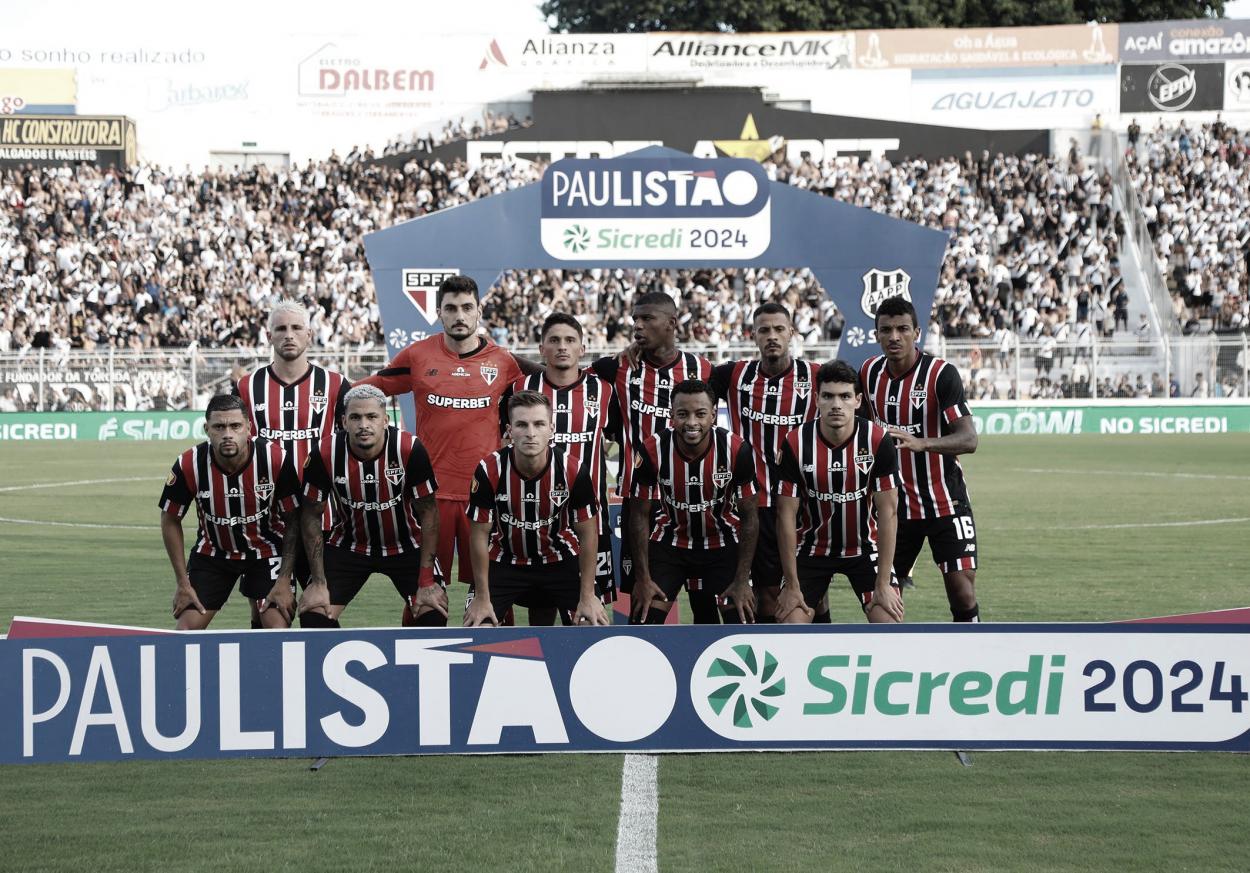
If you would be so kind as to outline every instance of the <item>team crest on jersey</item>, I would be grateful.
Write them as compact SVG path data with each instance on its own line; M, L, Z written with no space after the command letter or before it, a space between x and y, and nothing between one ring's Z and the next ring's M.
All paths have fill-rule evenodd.
M176 479L176 474L171 470L168 477L166 481L166 486L174 486Z
M255 483L254 490L257 497L263 501L267 501L273 493L274 487L272 483L267 479L262 478Z
M322 393L313 393L310 397L310 404L314 411L319 414L324 411L328 404L328 399L326 395Z
M593 417L598 417L600 412L600 403L598 400L586 399L583 405L588 416Z
M919 408L927 400L927 391L923 388L919 388L911 390L911 391L909 396L913 407Z
M568 499L569 493L568 489L564 487L559 487L551 490L550 495L552 500L556 507L560 507Z
M481 376L488 385L492 385L499 375L499 371L497 367L483 364L480 367Z
M861 473L867 474L871 468L874 458L872 452L866 452L862 453L857 453L854 458L855 466L859 469Z
M725 468L721 466L713 475L713 480L717 488L723 488L728 485L733 475Z
M809 379L799 379L795 381L795 389L796 393L800 398L805 399L809 396L811 384Z
M385 468L385 477L392 485L397 487L402 483L404 476L404 469L399 466L389 466Z
M864 289L861 299L861 307L865 314L871 318L875 318L878 307L886 299L893 297L901 297L910 302L911 298L909 290L911 276L902 269L884 270L874 268L862 275Z

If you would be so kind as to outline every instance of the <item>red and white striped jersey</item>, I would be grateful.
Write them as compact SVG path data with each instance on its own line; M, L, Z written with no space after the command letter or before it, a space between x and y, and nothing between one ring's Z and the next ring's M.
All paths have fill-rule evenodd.
M688 379L709 380L713 367L707 359L694 353L678 351L671 361L658 367L643 358L633 368L624 354L600 358L592 364L593 371L613 387L622 422L620 480L618 485L621 495L631 494L629 479L634 465L634 457L647 439L670 426L672 387Z
M867 412L878 422L893 428L899 428L921 437L939 437L952 433L952 423L971 414L966 402L962 381L955 367L943 360L918 350L917 360L907 372L896 378L890 375L884 355L866 360L860 369L860 380ZM969 502L962 469L956 456L898 448L898 464L902 487L898 510L900 520L935 518L959 514L955 504Z
M489 455L478 466L471 485L467 515L471 521L493 524L490 545L490 561L525 566L548 564L578 556L580 549L572 525L595 517L599 509L589 473L559 447L550 448L546 465L534 476L524 478L516 468L512 446L507 446Z
M160 510L181 519L192 504L197 505L198 535L191 551L207 556L235 560L270 558L280 555L285 525L280 514L298 509L299 479L291 457L279 443L253 436L248 442L249 461L237 472L229 475L213 459L207 440L183 452L172 467L159 502Z
M305 376L289 384L282 382L272 371L271 366L264 366L238 381L237 390L250 421L253 435L280 442L293 459L296 469L301 469L313 446L325 435L333 431L342 412L342 397L351 386L341 374L311 364Z
M817 417L816 394L816 365L802 359L793 359L790 367L783 373L770 377L763 372L760 359L724 363L714 368L711 383L718 396L726 400L730 429L749 443L755 455L760 488L759 507L771 506L778 487L777 469L782 445L789 432L803 423Z
M649 539L676 547L708 549L720 548L737 542L740 528L737 500L757 495L758 487L754 455L746 441L723 428L713 426L707 448L698 458L687 458L678 446L679 438L672 429L666 429L648 439L641 452L636 455L632 496L659 501L659 510Z
M504 395L500 404L501 426L506 429L508 401L515 391L528 390L543 394L551 401L553 416L553 444L563 446L567 455L587 467L597 494L606 475L606 461L603 444L604 433L619 433L619 413L612 386L589 369L582 372L579 379L570 385L561 387L551 384L544 373L535 373L516 381Z
M327 539L327 544L374 557L389 556L416 551L421 546L421 531L414 504L417 499L434 494L437 484L428 454L416 437L393 426L388 426L383 449L373 460L360 459L351 451L346 433L341 431L324 437L309 457L303 473L304 497L310 501L333 501L335 523Z
M877 549L877 522L873 494L896 488L896 454L893 440L881 425L856 417L853 434L840 445L833 445L820 433L819 421L812 421L791 432L784 443L778 472L780 477L779 496L799 498L800 503L797 520L797 556L846 558L875 553Z

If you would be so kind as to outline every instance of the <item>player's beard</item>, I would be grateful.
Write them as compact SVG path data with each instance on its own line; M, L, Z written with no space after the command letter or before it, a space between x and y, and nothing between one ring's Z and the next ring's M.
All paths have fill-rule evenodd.
M454 323L452 326L445 328L446 333L453 339L460 341L466 340L471 337L476 333L477 327L476 323L469 325L465 323Z
M291 362L299 359L304 355L307 350L307 346L301 347L294 347L278 346L275 350L276 355L285 361Z

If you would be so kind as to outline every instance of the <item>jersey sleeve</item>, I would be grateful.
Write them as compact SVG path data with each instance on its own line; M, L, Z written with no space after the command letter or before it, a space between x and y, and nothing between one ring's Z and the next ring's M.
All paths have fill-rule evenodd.
M494 490L487 473L485 460L476 468L470 488L470 492L466 514L471 521L483 523L493 523L495 514L495 499Z
M871 485L872 490L881 492L891 490L897 487L898 460L897 451L893 438L886 434L881 440L875 453L873 465L870 473Z
M786 439L782 444L778 468L778 495L797 498L801 496L805 488L799 464L790 440Z
M601 378L601 383L603 391L601 402L601 408L604 419L604 433L609 439L621 443L623 430L623 421L614 386Z
M412 390L411 371L411 346L403 350L382 369L373 375L361 380L358 384L369 384L378 388L389 396L400 394Z
M332 489L329 473L326 469L321 450L319 445L313 448L306 458L302 473L303 483L303 496L306 501L316 503L325 501L329 499Z
M349 390L353 387L352 383L344 377L340 381L336 399L333 405L333 420L329 429L323 429L322 433L332 432L342 428L341 424L345 412L346 396Z
M740 498L752 497L758 494L760 489L755 462L754 453L749 443L743 440L739 444L734 460L732 472L732 483Z
M972 414L966 402L963 383L954 366L948 365L944 366L938 376L936 388L943 419L948 424Z
M713 368L709 382L717 398L722 400L727 399L731 384L733 371L737 363L732 361L718 365Z
M657 500L661 497L658 484L658 474L657 463L654 457L655 445L654 440L649 440L640 450L633 452L633 467L630 479L629 497Z
M437 489L437 482L429 455L425 447L418 439L414 438L412 448L408 458L405 474L405 481L408 492L412 498L419 499L434 494Z
M570 516L571 522L576 523L586 521L596 516L599 508L596 494L588 471L585 465L579 465L570 490Z
M605 356L596 360L591 364L591 368L594 373L610 385L615 386L615 381L621 365L620 356Z
M301 487L299 475L295 466L294 452L284 452L282 464L277 479L274 497L274 505L279 513L290 513L299 508Z
M166 480L159 502L159 507L162 512L172 515L179 519L184 517L194 499L194 495L187 483L182 468L181 456L174 464Z

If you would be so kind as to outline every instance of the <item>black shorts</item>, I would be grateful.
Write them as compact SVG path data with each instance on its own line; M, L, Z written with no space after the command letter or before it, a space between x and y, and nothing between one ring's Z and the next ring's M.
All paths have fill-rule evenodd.
M491 561L488 582L492 607L499 618L513 606L554 608L573 611L580 603L580 575L578 557L572 557L553 563L530 566L520 566Z
M683 586L688 584L691 592L706 591L719 596L732 584L738 563L738 545L734 544L716 549L682 548L652 541L649 545L650 574L655 583L670 601L675 598Z
M943 574L977 569L977 539L971 506L962 500L956 504L956 514L932 519L898 520L894 564L895 572L901 576L908 576L918 557L925 539L928 539L933 560Z
M847 577L863 609L867 609L871 602L875 591L878 562L876 553L851 558L797 557L797 569L801 592L808 607L815 608L826 594L834 576L840 573ZM899 586L896 574L891 573L891 586L898 590Z
M752 588L758 589L781 586L783 579L783 573L780 560L776 528L776 512L771 506L758 509L759 529L757 544L751 567Z
M629 526L629 519L627 511L632 501L628 499L623 503L621 513L619 590L627 594L632 592L634 582L632 541ZM652 501L652 513L651 522L647 527L648 531L653 530L654 520L659 511L659 501Z
M595 585L596 594L604 604L615 602L618 597L617 574L612 548L612 530L610 508L605 496L600 508L599 517L600 521Z
M401 597L406 599L417 593L420 570L420 550L389 556L372 556L360 554L348 549L327 546L324 550L324 566L331 604L337 606L349 605L372 574L377 573L388 577ZM435 561L436 579L443 580Z
M188 560L187 569L191 585L204 608L210 611L220 610L226 603L236 583L241 579L239 590L244 596L253 601L266 598L277 580L281 562L281 557L236 560L204 555L194 551Z

